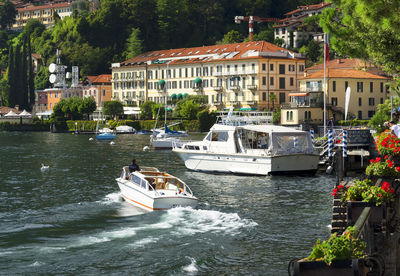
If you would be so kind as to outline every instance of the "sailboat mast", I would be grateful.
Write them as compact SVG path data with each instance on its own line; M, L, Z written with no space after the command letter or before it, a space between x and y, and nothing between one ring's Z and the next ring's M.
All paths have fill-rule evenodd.
M167 63L166 78L166 82L164 87L165 89L165 128L167 124L167 101L168 95L167 91L168 81L169 67L169 63Z

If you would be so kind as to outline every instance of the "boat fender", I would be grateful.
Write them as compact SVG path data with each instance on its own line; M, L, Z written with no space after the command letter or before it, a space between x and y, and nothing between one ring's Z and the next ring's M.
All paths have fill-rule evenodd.
M331 174L333 170L333 168L330 164L330 166L328 166L326 170L326 174Z

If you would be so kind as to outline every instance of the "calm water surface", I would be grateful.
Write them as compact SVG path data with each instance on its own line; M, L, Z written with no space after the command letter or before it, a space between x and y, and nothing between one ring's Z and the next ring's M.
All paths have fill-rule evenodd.
M308 256L314 242L319 238L328 238L331 204L331 190L335 179L320 175L313 177L262 177L210 174L188 171L178 156L169 151L142 152L143 147L149 144L149 137L145 135L121 135L116 138L114 146L106 142L89 141L90 135L53 134L47 133L0 132L0 275L53 275L57 274L70 275L248 275L287 275L287 264L291 259ZM122 166L129 164L133 156L141 166L154 166L169 172L185 181L200 200L197 208L176 208L168 211L144 212L128 204L121 199L115 178L119 176ZM40 172L41 163L51 166L48 172ZM202 135L194 135L194 139L201 139Z

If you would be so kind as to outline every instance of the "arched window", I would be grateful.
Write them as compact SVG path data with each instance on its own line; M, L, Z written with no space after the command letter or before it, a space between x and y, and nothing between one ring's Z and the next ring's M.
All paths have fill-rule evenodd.
M286 118L287 121L291 120L290 119L289 111L287 111Z
M293 121L293 111L290 111L290 121Z
M305 120L309 119L308 118L308 111L305 111L304 114Z

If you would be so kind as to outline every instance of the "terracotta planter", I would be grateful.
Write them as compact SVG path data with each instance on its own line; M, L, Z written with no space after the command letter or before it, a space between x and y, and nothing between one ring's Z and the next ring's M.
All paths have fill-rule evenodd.
M358 201L348 201L347 204L347 219L348 225L354 225L365 207L371 207L371 212L369 218L369 222L373 223L374 224L381 224L383 219L386 219L386 204L383 204L378 206L377 207L375 203L370 203Z
M366 268L364 264L363 259L354 259L350 260L333 261L329 267L324 261L305 261L301 260L294 263L293 268L294 272L294 276L348 276L357 276L366 275Z

